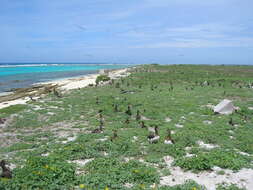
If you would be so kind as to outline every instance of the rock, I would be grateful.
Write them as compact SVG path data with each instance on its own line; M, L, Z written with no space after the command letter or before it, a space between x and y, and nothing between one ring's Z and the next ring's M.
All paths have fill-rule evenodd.
M232 101L225 99L224 100L214 107L213 110L215 113L224 114L232 114L236 109L233 104Z
M207 120L203 121L204 124L208 124L208 125L212 124L212 121Z

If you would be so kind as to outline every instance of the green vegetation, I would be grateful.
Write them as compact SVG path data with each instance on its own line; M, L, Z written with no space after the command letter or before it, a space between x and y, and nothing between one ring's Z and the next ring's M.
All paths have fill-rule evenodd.
M110 79L110 77L106 75L99 75L96 79L95 83L98 85L101 81L102 82L109 81Z
M27 106L19 105L0 110L0 116L11 120L8 124L0 129L0 158L17 165L13 172L13 180L0 179L0 189L113 189L117 190L124 189L195 190L205 189L193 181L188 181L184 184L169 187L159 185L161 177L173 174L171 167L180 166L184 170L188 170L192 172L209 171L215 166L236 171L246 168L252 168L253 140L253 120L252 116L253 112L249 107L253 107L252 91L253 75L253 67L247 66L222 66L184 65L162 66L155 64L138 67L132 70L130 76L115 81L98 87L89 87L63 94L63 98L58 98L52 93L42 99L35 102L31 101ZM230 100L241 109L231 115L218 115L213 113L208 104L216 105L225 98ZM135 119L138 109L146 126L158 125L160 138L158 144L150 144L147 139L149 132L145 128L141 128L140 123ZM175 144L164 144L164 140L167 135L167 129L171 130ZM100 112L102 116L104 127L103 133L90 133L101 125ZM221 190L240 189L236 186L230 184L226 186L221 184L217 188ZM168 166L164 160L164 156L170 156L173 160L172 166ZM209 149L201 147L198 140L215 146ZM99 76L96 83L110 79L103 76ZM110 140L113 135L113 130L117 130L117 138ZM132 115L125 114L129 105ZM231 117L234 124L228 124ZM218 174L223 176L224 172L217 172Z
M0 110L0 115L3 116L8 116L8 115L17 113L25 109L26 108L28 107L25 105L14 105L1 109Z

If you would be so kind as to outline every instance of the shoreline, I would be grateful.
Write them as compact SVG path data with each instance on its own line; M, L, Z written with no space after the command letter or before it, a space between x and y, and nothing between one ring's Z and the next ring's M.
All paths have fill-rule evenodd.
M30 67L31 67L35 66L33 67L44 66L54 66L71 65L83 65L90 66L88 65L92 66L97 65L99 66L110 65L108 66L113 65L119 65L128 66L126 65L130 66L132 64L126 64L110 63L103 63L105 64L101 63L36 63L38 64L34 63L21 63L19 64L15 63L11 64L13 63L6 64L2 63L2 65L0 62L0 67L27 67L25 66Z
M36 83L29 87L16 89L12 92L11 93L6 95L0 96L0 109L1 109L14 105L21 104L25 104L29 101L34 100L41 98L41 96L49 93L56 89L64 93L64 92L75 89L84 88L92 84L94 85L96 80L97 76L102 75L98 73L95 74L89 74L87 75L68 78L62 79L58 79L46 82L38 83ZM128 76L131 73L127 72L134 67L127 67L129 68L113 69L105 69L106 73L111 79L115 79Z

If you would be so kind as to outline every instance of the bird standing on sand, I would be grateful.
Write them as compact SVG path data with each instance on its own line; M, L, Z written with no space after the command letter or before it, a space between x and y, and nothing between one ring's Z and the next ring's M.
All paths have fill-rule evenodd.
M150 130L150 134L147 136L149 143L155 144L153 143L158 143L158 142L160 138L158 131L158 126L155 126L155 128ZM154 132L155 130L155 134Z
M37 101L32 97L34 96L29 96L29 97L31 101Z
M7 161L3 160L0 162L0 166L2 169L2 174L0 176L2 178L6 178L11 179L12 177L12 173L10 169L6 167L6 162Z

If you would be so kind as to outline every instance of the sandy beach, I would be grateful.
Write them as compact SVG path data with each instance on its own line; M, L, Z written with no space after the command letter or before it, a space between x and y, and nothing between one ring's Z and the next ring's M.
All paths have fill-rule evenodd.
M63 93L70 90L82 88L86 87L91 84L95 85L96 78L101 74L89 74L91 75L87 75L80 77L69 78L63 79L55 80L47 82L34 84L33 86L39 86L42 88L46 88L50 87L51 88L55 88ZM29 97L32 96L34 100L39 99L41 95L46 93L40 92L36 89L32 90L32 86L31 88L27 88L27 91L24 90L23 94L21 98L13 98L9 100L8 96L9 97L10 97L18 93L18 90L11 94L10 95L8 94L5 96L0 97L0 109L19 104L25 104L32 99ZM119 69L111 70L107 73L108 75L111 79L115 79L128 76L129 75L128 68L123 68L125 69ZM6 101L2 99L7 99L7 101Z

